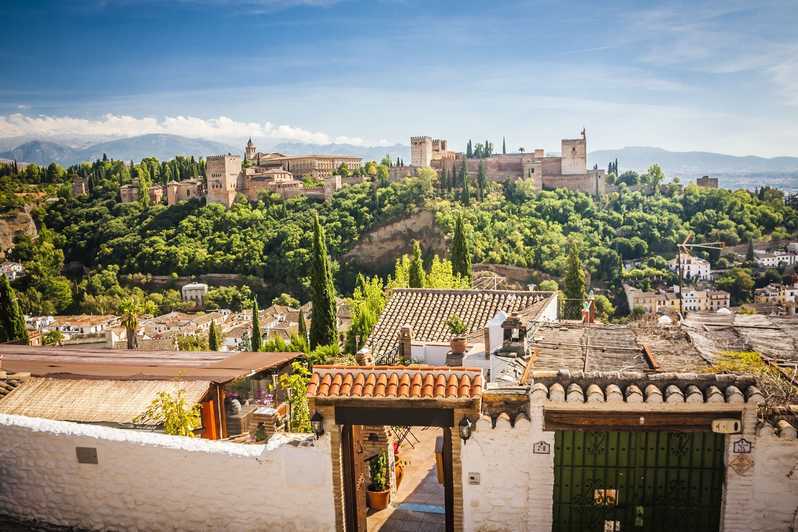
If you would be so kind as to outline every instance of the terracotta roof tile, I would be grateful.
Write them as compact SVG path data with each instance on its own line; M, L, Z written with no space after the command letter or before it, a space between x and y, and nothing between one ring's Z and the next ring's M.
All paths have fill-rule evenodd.
M399 333L402 326L409 325L413 331L413 340L423 342L447 342L451 336L445 323L452 314L458 314L468 328L467 336L479 331L500 311L509 313L517 312L525 315L530 312L534 314L545 306L542 301L553 295L549 292L455 289L394 289L384 311L369 337L367 345L377 358L395 351L398 344Z
M315 366L307 388L307 396L319 398L381 398L438 399L471 399L480 396L482 391L482 369L476 368L426 366Z

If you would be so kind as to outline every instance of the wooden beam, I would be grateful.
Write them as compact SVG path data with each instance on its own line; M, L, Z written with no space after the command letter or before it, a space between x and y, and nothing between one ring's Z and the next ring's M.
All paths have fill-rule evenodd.
M660 370L660 365L654 354L651 350L648 345L643 345L642 349L650 369L656 370Z
M702 412L668 411L618 411L614 412L602 411L555 411L544 409L544 426L546 431L664 431L687 432L702 432L711 431L712 421L719 418L741 420L743 414L739 411L706 411Z
M335 420L338 425L364 425L419 426L454 427L454 409L430 408L390 408L335 406Z

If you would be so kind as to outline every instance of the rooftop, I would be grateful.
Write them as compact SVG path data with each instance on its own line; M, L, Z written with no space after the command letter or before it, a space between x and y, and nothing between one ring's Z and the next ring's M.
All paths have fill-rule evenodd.
M211 381L154 380L139 381L135 380L62 379L29 377L12 392L0 399L0 413L50 419L79 422L124 425L143 425L133 421L146 410L159 393L164 392L171 394L183 389L188 405L199 403L209 390Z
M397 348L400 329L407 324L412 327L414 342L448 342L450 335L446 322L451 315L456 314L460 317L466 326L468 335L482 330L487 322L501 310L509 315L516 311L523 318L533 319L544 306L549 297L555 297L551 292L455 289L420 289L402 288L393 290L389 300L369 338L367 344L376 357L389 353Z
M43 377L127 380L146 380L179 379L189 381L196 380L223 383L255 373L281 367L302 355L301 353L227 352L135 351L99 349L71 349L9 345L0 345L0 369L12 372L28 372L35 376Z
M308 397L318 398L397 399L471 399L479 397L482 391L482 369L474 368L427 366L332 366L315 366L308 387Z

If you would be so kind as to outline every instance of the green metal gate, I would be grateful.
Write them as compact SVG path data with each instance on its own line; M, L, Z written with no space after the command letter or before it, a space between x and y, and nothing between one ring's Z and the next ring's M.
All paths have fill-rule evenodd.
M676 433L658 432L556 432L555 440L554 531L589 531L593 532L642 531L718 531L724 472L724 435L705 432Z

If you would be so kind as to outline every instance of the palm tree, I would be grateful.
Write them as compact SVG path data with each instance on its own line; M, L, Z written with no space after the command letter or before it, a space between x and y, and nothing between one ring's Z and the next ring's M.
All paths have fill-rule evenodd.
M137 337L138 321L139 316L143 313L143 305L133 298L125 298L120 304L119 308L122 314L121 323L126 328L127 345L127 349L136 349L138 345Z

